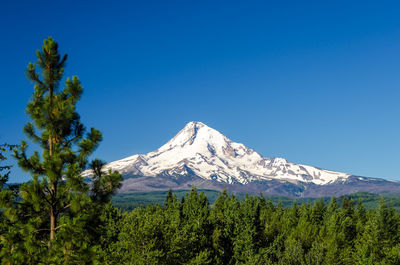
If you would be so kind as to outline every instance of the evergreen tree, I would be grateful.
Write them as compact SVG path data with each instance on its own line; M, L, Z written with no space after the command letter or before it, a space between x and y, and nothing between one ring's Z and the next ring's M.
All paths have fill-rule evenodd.
M11 165L1 165L0 163L0 188L4 186L4 184L8 181L8 177L10 173ZM7 159L5 155L6 152L11 150L16 147L16 145L2 144L0 146L0 162L4 161ZM7 172L3 173L1 173L5 171Z
M338 205L336 197L332 197L328 205L325 218L327 219L328 218L332 215L337 212L339 208Z
M41 50L36 53L38 59L36 63L29 63L26 73L28 78L34 83L34 92L31 100L28 104L26 111L32 121L27 123L24 130L30 140L41 147L41 151L35 151L31 156L27 154L28 145L26 141L22 141L20 148L14 151L14 155L18 160L18 165L24 170L31 173L32 180L21 185L19 194L21 198L18 202L3 204L8 219L13 225L14 229L9 231L2 239L8 241L7 248L3 249L1 255L11 263L37 264L46 262L54 264L63 263L83 263L95 257L86 228L91 219L89 210L93 205L88 193L90 189L81 175L86 166L88 157L98 145L102 138L101 133L92 127L87 135L85 129L76 110L76 105L82 94L83 90L79 80L76 76L65 79L65 86L60 90L60 84L63 78L64 71L67 55L61 56L58 51L58 45L50 36L44 43ZM99 198L101 204L116 190L119 174L110 173L107 177L101 177L97 183L95 177L94 186L99 189L92 191L93 197Z
M239 222L239 213L240 205L238 201L234 195L229 196L226 188L219 196L214 204L213 210L211 212L211 218L214 225L213 235L212 233L213 246L215 253L216 264L234 264L235 262L233 258L234 250L233 251L236 226Z
M357 237L360 237L362 234L364 230L365 224L367 220L367 214L363 204L360 200L357 204L356 209L354 215L354 220L356 224L356 231Z
M400 264L400 246L397 241L400 231L396 228L399 216L393 209L382 202L379 208L368 212L359 204L355 210L351 199L344 199L340 209L337 205L337 201L333 198L327 207L319 200L312 206L306 202L298 206L295 202L291 208L275 207L270 200L266 202L262 197L247 196L239 202L234 195L229 195L226 190L219 195L215 204L210 207L204 193L199 194L193 188L180 203L171 190L166 197L164 207L158 205L135 209L115 222L108 222L112 232L104 239L111 244L106 260L111 264L317 264ZM118 235L118 242L112 243L114 236ZM358 224L363 224L364 230L357 229ZM119 224L121 230L114 228Z
M110 168L106 173L104 169L105 162L98 159L94 159L90 164L90 167L93 173L92 181L92 185L90 193L90 196L93 202L97 203L100 207L107 203L111 200L111 196L115 194L116 190L122 186L122 175L117 171L113 172Z
M325 204L322 198L314 202L314 204L312 208L311 217L311 222L316 225L320 225L322 223L325 213L326 209Z
M354 213L354 204L353 200L349 199L346 195L343 199L342 206L342 212L345 216L352 217Z
M138 208L127 214L122 225L117 244L117 249L119 256L118 264L168 264L169 259L166 256L168 246L166 243L166 235L164 232L166 228L166 220L163 209L158 205L154 206L150 205L146 209ZM179 265L179 262L174 263Z
M105 264L120 264L120 252L118 248L118 239L126 214L123 213L116 208L110 203L105 204L100 213L98 213L99 222L99 226L97 228L97 232L99 235L97 243L100 245L102 252L102 259Z
M59 91L59 85L63 77L67 55L61 56L58 51L58 45L51 37L44 41L41 51L37 51L37 64L29 63L26 76L34 83L34 93L32 99L28 104L26 111L34 123L28 122L23 130L33 142L39 144L42 149L42 156L37 151L29 158L26 153L27 144L24 140L21 145L21 152L14 152L21 168L33 174L33 181L22 188L23 200L28 201L37 207L41 207L48 213L50 222L49 227L49 243L54 240L59 216L73 205L79 209L77 200L82 193L86 192L87 188L80 173L85 167L88 157L101 141L101 133L93 127L88 135L84 137L85 130L75 109L76 105L82 94L83 90L79 80L76 76L65 81L65 87ZM41 69L37 72L37 65Z
M397 217L393 208L388 206L383 197L382 197L379 203L379 206L376 213L376 220L378 228L379 233L379 237L385 247L394 245L399 243L400 238L398 232L400 227L399 224L399 220Z
M281 259L280 258L279 264L298 265L304 264L304 251L300 242L299 242L295 239L291 237L289 237L285 242L285 249Z
M111 197L121 185L122 175L116 171L112 172L112 170L105 171L104 168L105 163L98 159L96 159L90 163L90 167L93 173L91 186L89 194L91 202L85 210L85 213L88 217L84 228L87 232L91 241L95 244L99 244L101 249L104 250L104 258L107 259L110 255L110 251L113 250L112 245L112 240L118 239L119 229L116 225L120 223L121 216L118 210L113 207L111 203Z
M11 165L0 164L0 235L4 236L13 224L10 221L9 222L4 214L4 209L13 204L18 195L17 189L19 185L13 185L11 186L6 184L10 173ZM16 146L7 144L2 144L0 147L0 162L7 160L6 153L12 150ZM5 244L7 244L7 240L1 240L0 241L0 259L1 257L1 249L3 249Z
M14 195L14 197L17 195L16 192L19 186L18 184L9 185L5 184L7 183L9 178L10 170L13 167L10 165L2 165L0 164L0 204L4 203L11 200L11 195ZM12 149L17 148L17 145L1 144L0 147L0 162L7 160L6 153L12 151Z
M167 264L178 263L185 259L182 255L185 250L188 237L184 230L180 228L184 225L183 210L183 204L177 198L176 193L175 195L170 189L164 202L164 208L166 223L166 227L164 231L166 242L167 247L165 260Z
M258 255L258 251L260 247L261 243L262 233L262 228L260 222L260 201L259 197L250 197L246 195L245 200L241 202L240 206L238 223L235 228L235 233L236 235L234 247L234 256L237 262L241 263L246 264L254 257Z
M182 225L181 230L185 236L184 247L182 247L182 258L184 258L184 263L205 264L211 264L212 241L210 240L212 235L212 227L210 223L209 215L210 213L208 200L204 192L198 193L196 188L192 187L191 192L186 195L184 203L182 205Z
M293 203L292 207L289 211L287 221L289 223L289 227L291 228L295 227L298 223L299 219L299 211L297 202L296 199Z
M297 224L289 229L285 229L282 233L286 234L288 238L290 235L295 239L300 242L304 250L306 251L311 248L313 242L317 237L317 225L312 222L312 212L313 208L307 203L305 203L300 206L298 210L299 218ZM293 209L287 211L292 215Z

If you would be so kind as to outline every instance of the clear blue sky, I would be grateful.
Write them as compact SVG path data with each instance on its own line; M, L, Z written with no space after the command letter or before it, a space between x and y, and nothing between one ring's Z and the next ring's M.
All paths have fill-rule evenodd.
M267 157L283 157L295 163L302 163L358 175L400 179L400 1L151 1L3 1L0 9L1 93L0 118L0 142L18 143L25 138L22 129L27 120L24 110L34 89L23 74L28 62L35 61L35 51L41 47L43 39L51 36L59 43L61 52L69 54L66 76L77 75L86 89L77 109L86 127L96 127L103 132L104 140L94 155L109 162L138 153L146 153L159 147L172 137L189 121L200 121L220 131L233 140L243 143ZM30 178L16 168L9 181L24 181Z

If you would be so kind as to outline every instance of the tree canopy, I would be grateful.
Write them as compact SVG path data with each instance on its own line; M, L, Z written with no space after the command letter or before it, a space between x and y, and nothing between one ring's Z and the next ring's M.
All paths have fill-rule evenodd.
M400 264L400 228L400 215L382 199L377 209L366 211L361 202L355 204L353 200L346 197L339 206L335 197L328 203L317 199L313 204L303 203L299 205L295 201L291 207L283 208L281 204L266 200L261 196L246 196L242 201L225 191L221 192L214 204L210 206L204 192L198 193L195 187L180 200L173 192L168 193L164 205L151 205L140 207L128 212L122 212L117 223L113 222L114 240L109 245L114 251L109 253L110 264Z

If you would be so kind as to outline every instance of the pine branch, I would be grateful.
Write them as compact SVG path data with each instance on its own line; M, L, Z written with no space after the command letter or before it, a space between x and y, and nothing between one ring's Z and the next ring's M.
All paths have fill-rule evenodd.
M61 224L63 225L60 225L54 228L55 231L59 229L64 226L65 226L65 224Z
M38 136L35 132L34 128L32 124L28 122L24 128L24 132L28 135L29 138L33 140L33 142L38 143L38 142L42 142L42 138Z
M68 188L64 190L64 192L60 195L58 199L56 199L55 204L58 204L63 197L70 191L70 187L68 187Z
M71 203L67 205L62 208L61 208L56 211L57 215L66 210L72 206L72 204Z

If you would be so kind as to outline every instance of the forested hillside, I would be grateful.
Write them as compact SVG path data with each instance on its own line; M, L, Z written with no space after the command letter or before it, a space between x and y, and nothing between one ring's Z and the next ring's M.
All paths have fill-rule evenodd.
M282 201L277 202L260 196L245 196L239 199L226 191L219 193L214 203L210 203L204 191L199 192L194 188L178 199L175 193L170 192L166 195L162 204L151 204L128 211L120 210L109 203L103 207L96 207L96 219L86 214L90 221L73 234L80 233L80 240L87 240L84 244L93 253L86 257L81 253L70 256L62 251L74 253L77 242L59 242L59 255L52 260L53 264L63 264L68 261L72 264L253 264L400 264L400 215L382 197L376 209L367 210L363 204L347 197L331 198L328 203L321 198L312 203L306 202L298 203L294 201L290 207L284 207ZM39 238L22 238L16 237L21 231L15 231L11 241L4 240L4 236L10 237L10 220L0 215L2 264L12 264L7 262L20 260L32 263L49 260L43 252ZM28 242L29 252L20 252ZM19 247L13 253L12 246Z
M165 198L168 193L167 191L158 191L154 192L146 192L126 194L117 194L112 197L113 206L126 211L132 210L138 207L145 206L152 204L163 204ZM380 199L383 197L386 202L398 212L400 212L400 196L395 194L377 194L362 192L360 192L338 197L337 200L340 205L345 197L349 198L356 202L361 201L366 209L375 209L378 207ZM326 204L330 201L331 197L315 198L297 198L281 196L276 196L262 195L266 200L270 200L274 203L281 203L283 207L287 208L292 206L295 201L299 204L304 203L308 203L312 204L317 200L323 199ZM198 189L199 192L203 191L212 205L219 196L219 192L214 190L204 190ZM175 193L178 200L185 196L188 191L186 190L178 190L173 192ZM239 200L243 200L247 194L243 193L235 193L236 198Z
M362 203L358 203L344 196L340 204L334 197L326 204L323 199L317 200L312 204L307 203L297 204L295 201L291 207L286 208L280 203L276 204L259 196L247 196L240 202L235 195L230 195L224 190L211 206L205 193L193 190L180 200L171 192L167 194L164 205L149 205L145 208L141 207L125 212L121 212L114 208L110 208L105 220L109 231L102 238L100 242L105 250L105 260L111 264L379 264L400 264L400 215L382 199L375 210L366 210Z

